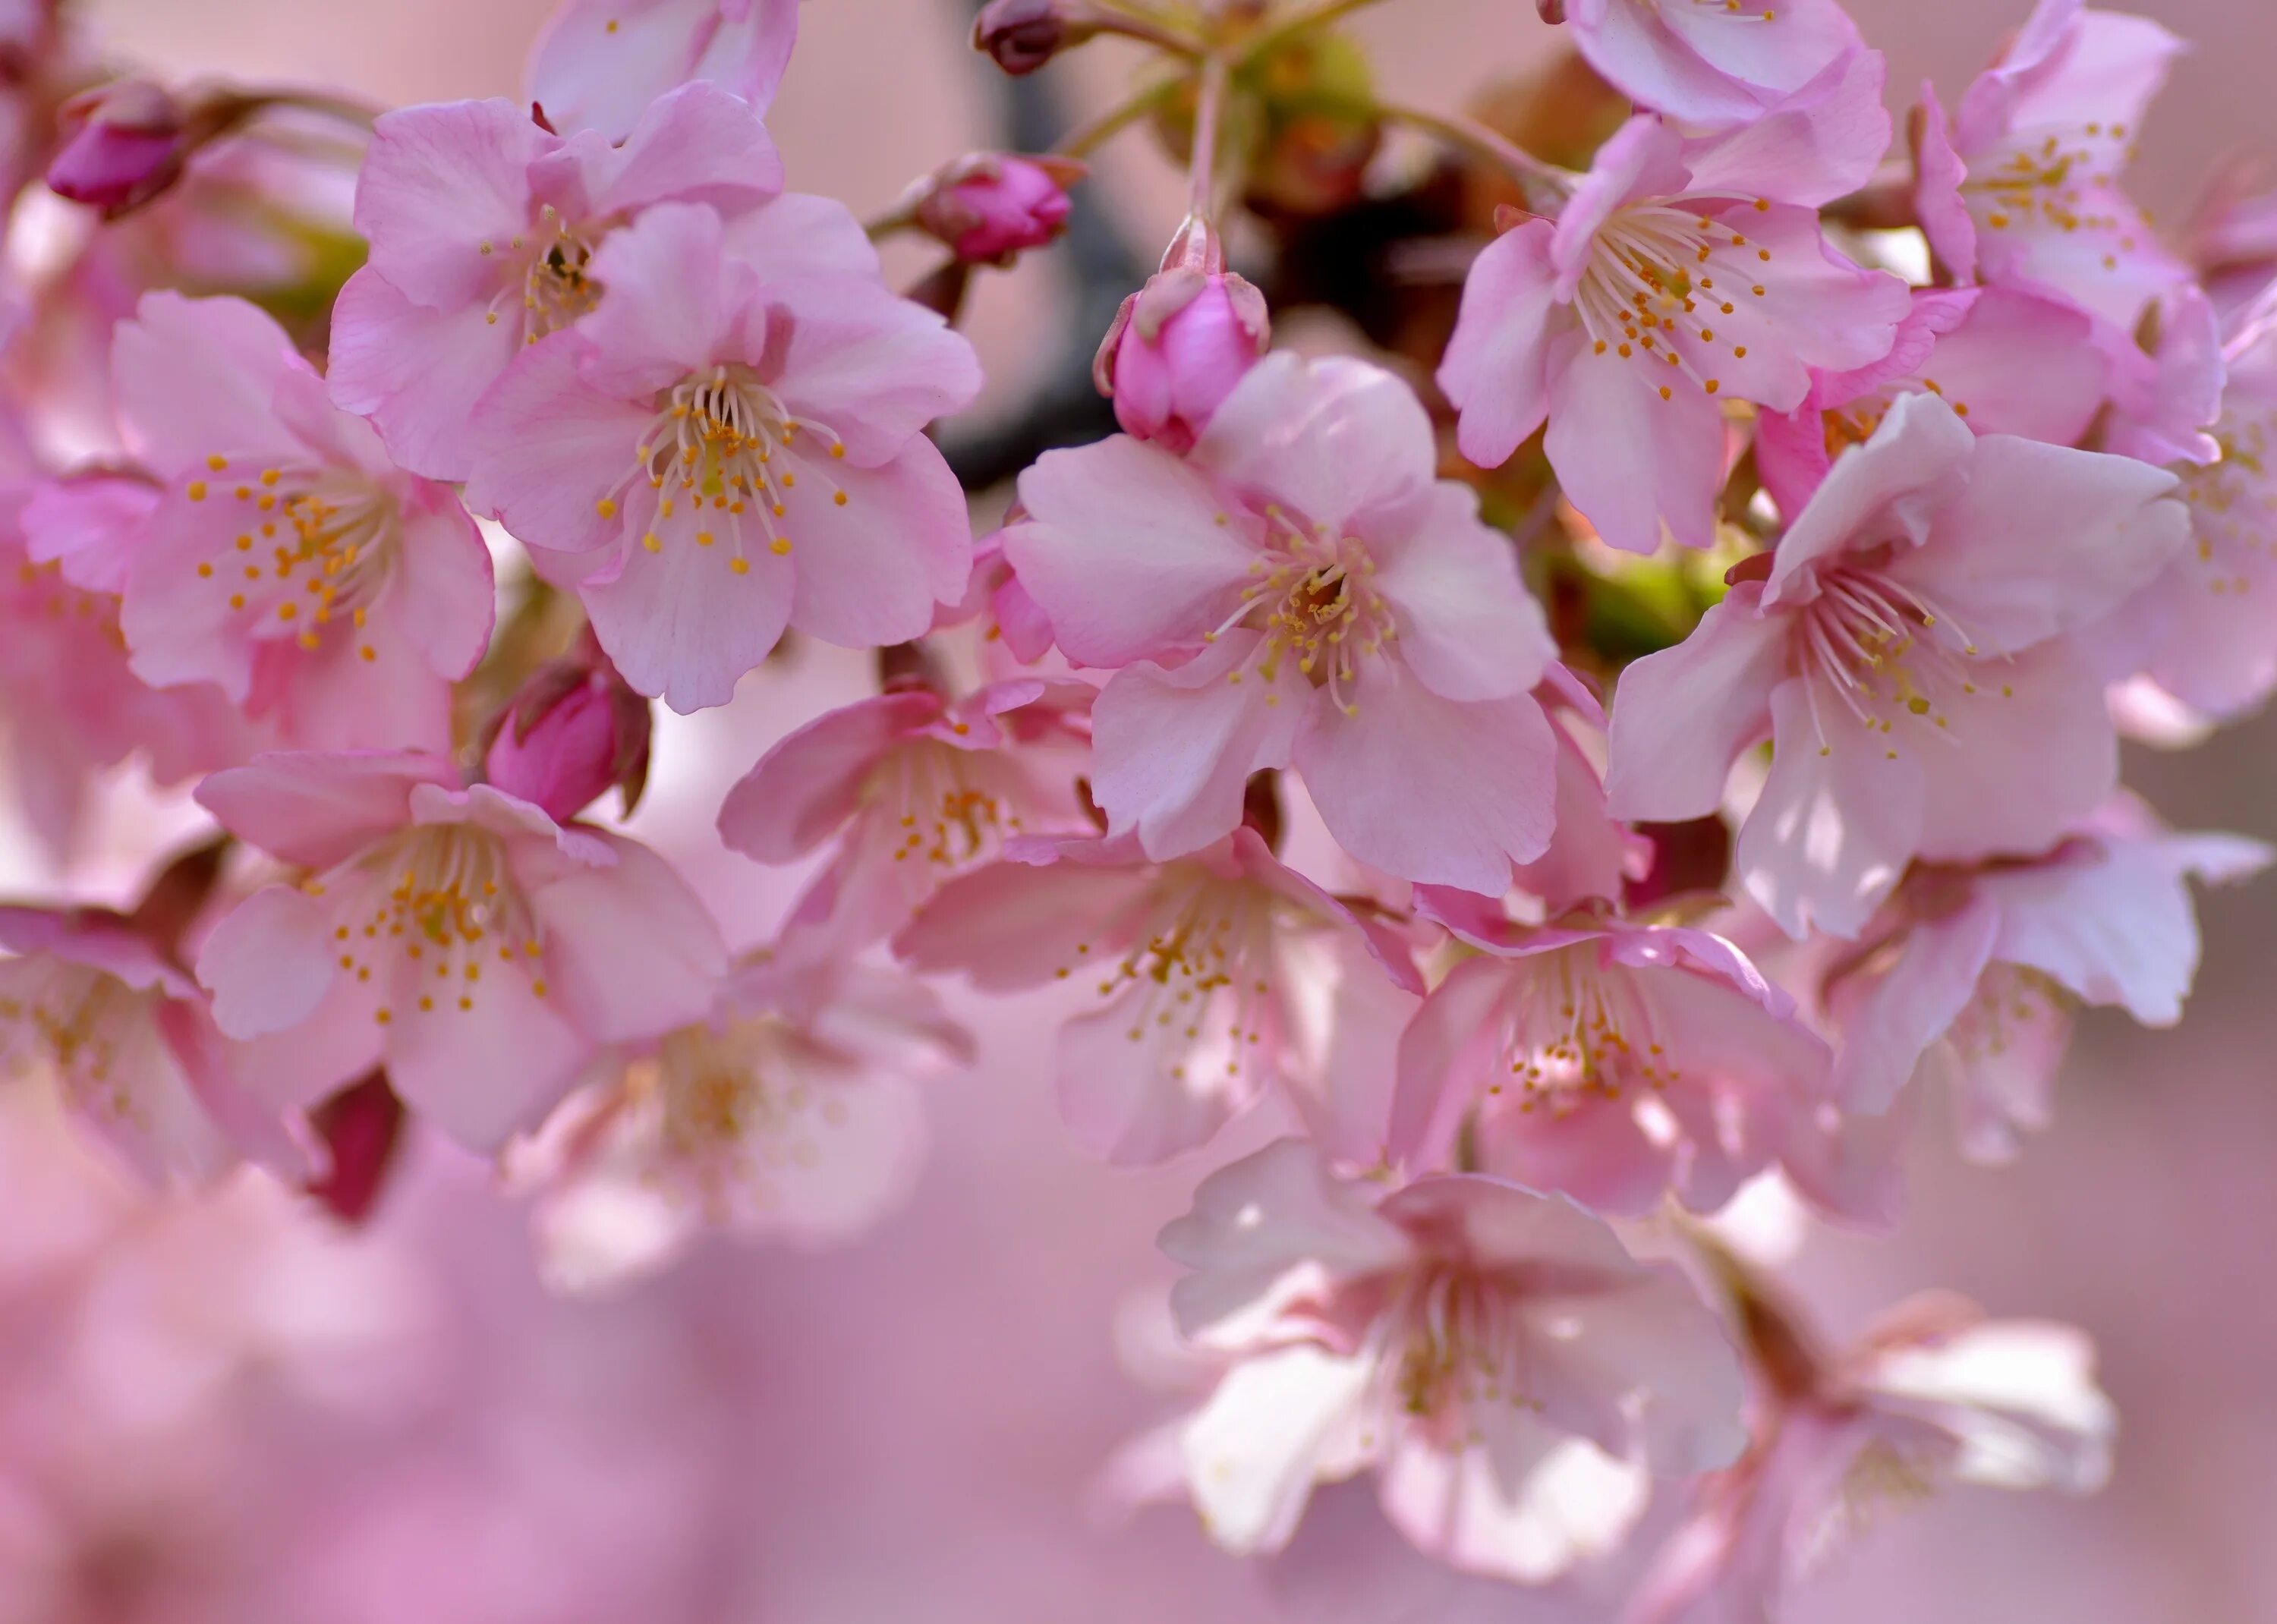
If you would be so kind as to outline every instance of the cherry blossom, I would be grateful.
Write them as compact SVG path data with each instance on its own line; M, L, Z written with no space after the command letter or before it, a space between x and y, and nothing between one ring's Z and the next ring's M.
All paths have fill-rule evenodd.
M447 684L470 672L485 649L495 611L490 554L449 488L407 475L392 462L369 424L331 405L321 380L270 316L238 299L189 300L164 292L148 295L116 332L112 381L128 443L164 488L127 567L119 618L136 676L156 687L211 682L255 716L274 714L287 741L319 748L440 747L447 743Z
M2268 866L2270 848L2237 836L2169 834L2136 803L2120 800L2044 858L1958 869L1919 868L1910 874L1860 943L1826 972L1823 997L1843 1036L1835 1086L1847 1108L1873 1113L1887 1110L1930 1055L1953 1088L1961 1146L1975 1159L2003 1162L2015 1154L2022 1131L2043 1129L2051 1119L2052 1088L2077 1005L2117 1005L2146 1026L2174 1025L2197 966L2200 943L2187 881L2235 882Z
M933 313L884 289L862 230L839 205L796 194L777 200L731 233L709 207L660 203L600 245L590 272L612 295L568 329L529 347L495 386L478 421L468 499L572 576L601 644L630 685L683 712L724 702L788 627L851 647L900 642L927 631L938 605L961 600L971 572L971 531L961 488L921 429L971 399L979 380L971 347Z
M789 863L836 837L835 854L791 911L790 930L819 932L849 953L895 933L950 878L1000 854L1007 838L1090 828L1069 783L1088 738L1081 725L1093 692L1085 684L1028 679L997 683L953 702L927 685L911 684L830 713L785 738L727 793L718 818L721 838L729 847L764 863Z
M2149 300L2189 278L2188 267L2162 244L2152 224L2119 186L2118 173L2132 157L2143 118L2182 43L2154 20L2123 13L2083 9L2082 0L2041 0L1997 64L1971 83L1949 125L1933 91L1925 89L1917 151L1916 209L1938 258L1960 279L2031 287L2065 297L2122 332L2130 331Z
M483 393L525 347L594 309L605 287L590 269L594 253L612 232L661 201L704 202L731 217L747 214L781 194L782 168L758 117L732 95L697 83L646 103L620 145L590 130L563 138L533 122L528 109L500 99L415 106L379 118L357 185L355 226L371 243L369 261L344 286L333 320L330 389L341 407L369 415L402 466L436 479L465 480L473 468L469 420Z
M1594 68L1641 105L1691 123L1719 126L1751 123L1858 44L1857 28L1836 0L1745 0L1736 6L1723 0L1573 0L1564 8L1578 49Z
M844 1244L876 1224L906 1195L925 1154L925 1112L918 1079L949 1062L970 1062L973 1041L924 985L897 973L848 965L787 966L762 954L746 962L726 982L708 1018L675 1029L610 1066L609 1079L552 1123L529 1178L540 1190L533 1221L543 1266L554 1284L577 1292L602 1289L663 1266L711 1226L748 1241L780 1240L805 1248Z
M1608 799L1616 816L1673 821L1716 810L1732 761L1769 735L1774 744L1771 772L1740 831L1735 868L1744 887L1787 931L1856 936L1913 857L1946 861L2046 849L2111 793L2117 747L2097 677L2075 638L2158 573L2181 545L2189 522L2172 475L2137 462L2002 436L1975 436L1950 405L1927 393L1901 396L1868 443L1845 451L1761 573L1739 581L1682 646L1640 660L1624 674L1613 709Z
M1775 1308L1750 1300L1747 1317L1764 1367L1755 1443L1738 1464L1697 1490L1690 1519L1663 1546L1627 1616L1636 1624L1709 1624L1774 1617L1785 1590L1877 1514L1915 1504L1953 1482L2018 1491L2049 1487L2076 1495L2098 1490L2109 1475L2114 1408L2094 1381L2092 1345L2076 1329L2045 1321L1986 1319L1971 1303L1931 1294L1898 1305L1844 1355L1830 1361L1812 1351Z
M1649 1473L1688 1475L1732 1462L1744 1446L1739 1363L1715 1318L1680 1276L1634 1262L1608 1228L1565 1203L1484 1175L1434 1175L1387 1194L1329 1177L1309 1146L1285 1139L1204 1180L1190 1213L1163 1230L1162 1248L1193 1271L1173 1289L1178 1326L1207 1349L1232 1357L1231 1368L1182 1432L1188 1488L1213 1539L1239 1554L1279 1548L1292 1534L1314 1485L1374 1469L1385 1515L1419 1548L1463 1568L1537 1583L1616 1544L1644 1505Z
M1595 1211L1640 1216L1672 1190L1689 1210L1710 1212L1724 1205L1748 1179L1777 1162L1803 1122L1831 1106L1832 1051L1798 1019L1794 1003L1730 943L1704 930L1575 916L1544 928L1462 928L1458 935L1478 950L1437 984L1401 1040L1391 1156L1412 1168L1445 1165L1461 1133L1482 1167L1537 1190L1557 1191Z
M565 0L534 49L529 74L530 95L552 127L566 133L590 130L611 140L625 140L656 100L690 80L717 86L763 114L771 102L796 43L799 0Z
M291 1162L282 1130L244 1096L228 1069L201 990L194 981L124 919L98 912L0 907L0 1074L19 1082L27 1073L50 1072L72 1114L152 1181L209 1182L255 1150Z
M1181 454L1190 451L1216 409L1259 359L1269 343L1269 320L1262 293L1238 275L1180 265L1160 272L1123 302L1102 342L1094 362L1094 383L1114 400L1116 421L1126 433Z
M1062 1114L1085 1145L1118 1165L1158 1163L1205 1142L1270 1087L1283 1088L1337 1147L1359 1161L1374 1160L1381 1133L1382 1076L1394 1036L1422 988L1404 939L1382 922L1352 910L1277 861L1256 831L1245 826L1199 852L1165 863L1148 862L1133 837L1055 840L1030 837L1008 844L1007 859L947 884L895 944L903 960L920 972L964 971L981 991L1001 992L1069 980L1095 994L1099 1006L1069 1020L1059 1036L1057 1077Z
M1071 661L1118 669L1093 706L1094 791L1115 833L1136 832L1149 855L1164 860L1201 848L1233 829L1250 773L1293 763L1332 834L1351 855L1403 877L1501 893L1513 862L1541 857L1550 834L1557 743L1531 691L1550 652L1539 611L1520 584L1506 541L1481 524L1469 490L1438 481L1428 421L1408 388L1358 360L1275 355L1260 363L1226 398L1185 459L1126 436L1043 456L1019 482L1026 519L1006 529L1004 551Z
M230 831L308 876L254 892L209 934L196 959L198 979L214 993L214 1019L232 1043L231 1065L251 1090L275 1106L308 1105L383 1063L405 1101L471 1148L493 1149L558 1101L600 1043L651 1038L708 1010L725 960L717 926L672 869L635 841L581 825L559 825L538 808L483 784L462 789L447 761L411 754L276 754L207 778L198 798Z
M1662 119L1640 116L1611 138L1555 220L1530 217L1497 239L1474 265L1438 382L1461 413L1458 443L1472 462L1496 467L1546 422L1543 449L1565 495L1611 545L1649 553L1667 535L1687 546L1709 546L1727 458L1722 399L1749 400L1777 412L1795 411L1810 393L1813 368L1848 373L1888 355L1910 305L1907 289L1893 276L1859 269L1825 245L1814 207L1871 170L1887 130L1824 141L1811 118L1799 115L1793 130L1688 144Z

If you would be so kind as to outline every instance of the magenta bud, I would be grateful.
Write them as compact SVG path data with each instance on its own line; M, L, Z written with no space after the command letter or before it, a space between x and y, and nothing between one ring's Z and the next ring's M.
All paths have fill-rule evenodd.
M1238 275L1178 267L1160 272L1123 305L1101 346L1093 373L1100 390L1113 398L1117 421L1126 432L1181 455L1192 447L1217 407L1264 352L1270 332L1262 292Z
M65 198L97 208L108 217L124 214L162 194L178 180L193 142L190 114L167 89L147 80L126 80L84 92L64 103L59 114L64 140L45 177L50 188Z
M539 807L558 822L567 823L612 787L621 788L628 814L638 801L648 769L651 717L648 701L631 691L605 659L597 663L574 658L550 664L533 676L499 718L484 758L485 778L494 787Z
M1082 42L1098 31L1094 21L1072 0L992 0L977 16L972 37L975 48L989 55L1007 74L1021 75L1037 71L1064 48Z
M1535 0L1542 20L1546 24L1554 25L1563 24L1566 19L1567 0Z
M1066 159L982 154L958 160L928 181L913 213L918 224L967 262L1009 262L1017 253L1049 244L1062 232L1071 206L1066 188L1086 172L1084 165Z

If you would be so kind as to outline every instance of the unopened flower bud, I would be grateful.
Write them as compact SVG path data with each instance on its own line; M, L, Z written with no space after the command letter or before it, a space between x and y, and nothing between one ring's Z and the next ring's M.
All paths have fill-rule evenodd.
M1216 408L1265 351L1270 332L1263 293L1238 275L1180 265L1156 274L1140 292L1126 300L1105 338L1094 365L1094 378L1101 391L1112 397L1118 422L1126 432L1181 455L1193 444Z
M1020 75L1037 71L1062 49L1085 41L1100 30L1085 8L1073 0L992 0L977 16L972 37L975 48L987 54L1009 74Z
M621 789L628 814L636 803L646 781L652 716L647 700L633 692L608 663L572 657L549 665L534 675L499 718L485 755L485 777L494 787L537 806L558 822L568 822L613 786Z
M956 161L925 182L913 215L919 227L948 246L962 261L1008 263L1018 252L1047 245L1063 231L1070 206L1066 188L1088 172L1085 165L1071 160L980 153Z
M60 196L99 209L106 217L114 217L142 205L169 189L179 177L193 144L193 118L190 110L164 87L146 80L126 80L81 93L65 102L58 113L65 140L48 170L47 183Z
M1536 0L1539 13L1544 24L1557 25L1564 23L1566 19L1566 0Z

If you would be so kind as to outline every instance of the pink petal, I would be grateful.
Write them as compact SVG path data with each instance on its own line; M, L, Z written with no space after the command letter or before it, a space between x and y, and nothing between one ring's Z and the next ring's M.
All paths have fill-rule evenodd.
M1966 421L1978 435L2009 435L2068 446L2079 439L2099 404L2108 365L2088 340L2092 323L2074 306L2012 288L1982 289L1960 323L1938 338L1920 371L1944 398L1966 410Z
M1314 1147L1301 1140L1283 1139L1205 1178L1195 1192L1191 1211L1164 1226L1158 1242L1167 1256L1192 1271L1172 1288L1172 1309L1182 1334L1207 1344L1223 1344L1289 1290L1291 1274L1306 1274L1315 1294L1324 1283L1361 1277L1396 1265L1410 1256L1410 1240L1397 1226L1373 1210L1361 1188L1330 1177Z
M1317 526L1341 527L1359 513L1408 499L1436 476L1436 456L1428 418L1411 389L1387 371L1347 357L1310 360L1283 351L1259 361L1219 406L1191 454L1192 461L1262 501L1278 500Z
M1073 661L1113 668L1201 640L1230 610L1256 557L1256 521L1247 514L1230 515L1222 498L1192 466L1151 445L1118 435L1078 450L1047 452L1019 478L1020 504L1029 517L1004 531L1004 550L1022 585L1049 618L1056 641Z
M478 1153L495 1153L514 1132L533 1127L567 1090L591 1054L592 1043L568 1018L575 1005L565 998L535 996L528 973L506 966L457 998L430 995L423 1001L407 990L411 984L431 985L422 967L407 963L385 1027L388 1080L405 1103L461 1145Z
M1245 785L1253 771L1285 765L1310 694L1290 661L1270 682L1254 664L1261 634L1239 629L1227 634L1194 660L1171 670L1148 662L1123 668L1104 689L1093 707L1094 747L1093 793L1116 833L1136 830L1149 855L1160 860L1198 850L1238 826Z
M436 756L392 753L326 754L278 752L258 755L250 765L215 773L200 785L195 797L229 831L282 861L314 869L328 869L353 856L377 839L408 823L411 789L418 784L453 785L456 778L447 760Z
M1223 1028L1232 1011L1229 999L1210 999L1204 1009L1182 1008L1166 1026L1154 1018L1157 988L1142 978L1101 1008L1077 1015L1062 1028L1057 1046L1056 1093L1062 1117L1075 1137L1088 1150L1116 1166L1153 1166L1208 1142L1228 1121L1254 1101L1266 1076L1253 1053L1238 1071L1230 1071L1223 1056L1240 1053L1240 1036L1229 1038Z
M933 420L962 411L979 393L982 374L971 345L935 313L865 278L834 276L767 284L765 292L771 320L789 319L790 338L779 376L766 380L797 419L824 441L834 436L851 463L870 467L895 457Z
M1618 1546L1647 1505L1650 1487L1645 1474L1580 1440L1566 1438L1515 1406L1475 1407L1481 1437L1458 1447L1445 1446L1405 1427L1381 1472L1379 1493L1384 1516L1420 1550L1459 1569L1521 1584L1542 1585Z
M590 387L608 396L632 398L660 391L727 358L719 352L738 308L739 295L722 253L720 216L704 205L674 202L651 207L629 225L610 234L593 254L588 273L610 292L596 309L578 320L575 330L591 346L579 357L579 373Z
M1919 756L1925 791L1917 853L1933 860L1967 859L1998 853L2037 853L2060 839L2069 825L2107 799L2117 780L2116 741L2098 680L2069 639L2035 646L2005 660L1974 663L1977 693L1953 693L1949 679L1934 680L1926 689L1932 709L1947 725L1908 753Z
M1366 1459L1353 1442L1361 1427L1375 1364L1370 1359L1341 1357L1314 1347L1298 1345L1244 1361L1225 1373L1206 1403L1184 1424L1179 1441L1187 1484L1197 1508L1207 1518L1213 1541L1237 1555L1279 1551L1294 1534L1317 1477L1350 1476Z
M1643 554L1657 550L1666 533L1682 546L1706 547L1713 541L1715 502L1723 483L1725 431L1720 410L1710 397L1674 376L1669 399L1662 398L1656 371L1676 372L1643 359L1594 354L1579 332L1559 338L1553 364L1552 402L1544 449L1566 495L1611 546Z
M1859 1003L1837 1005L1842 1032L1834 1089L1847 1110L1875 1115L1888 1112L1913 1077L1922 1057L1945 1035L1973 998L1990 959L2001 917L1998 907L1981 901L1945 918L1915 925L1906 936L1901 955L1887 972L1875 978Z
M757 208L781 193L783 178L782 163L754 107L735 95L699 79L668 91L645 108L629 135L614 147L590 134L573 138L562 152L536 164L532 178L543 188L561 186L563 195L548 197L570 217L601 220L626 216L654 204L671 201L706 204L727 215Z
M1818 696L1817 713L1827 724L1823 736L1807 689L1813 677L1784 680L1771 693L1774 747L1771 773L1738 838L1734 870L1750 895L1789 934L1801 941L1811 925L1835 936L1853 937L1862 930L1921 845L1925 750L1887 750L1878 736L1859 727L1831 690Z
M330 920L322 903L299 888L282 884L265 886L239 905L217 925L201 948L195 966L199 980L212 994L216 1023L230 1036L246 1040L298 1026L314 1015L338 978Z
M1962 286L1971 285L1977 277L1978 249L1976 226L1960 192L1968 171L1954 148L1946 118L1932 83L1924 81L1919 107L1922 116L1915 140L1916 184L1912 201L1935 259Z
M465 494L472 512L497 516L517 538L534 547L582 554L617 540L626 529L615 516L614 494L630 480L636 492L647 482L637 473L636 448L644 443L653 415L649 408L606 395L582 378L578 363L588 345L574 330L552 334L520 355L482 400L472 426L472 469ZM604 518L601 503L613 504Z
M499 288L499 260L484 251L501 249L536 229L536 208L529 179L529 165L559 142L532 120L528 109L503 98L413 106L384 114L377 122L358 181L354 213L355 229L371 244L370 269L410 301L437 310L486 303Z
M117 327L111 354L112 388L128 445L157 472L169 476L202 466L209 456L290 456L301 447L272 408L277 387L286 374L309 370L277 323L253 305L234 298L192 299L163 291L144 296L132 318Z
M400 572L396 587L400 600L389 607L404 619L407 633L436 674L455 680L469 676L488 646L495 614L495 589L491 556L476 527L454 496L442 487L427 486L412 493L402 512Z
M408 750L441 754L452 747L450 680L436 672L409 639L409 627L397 593L377 603L365 626L351 634L341 626L328 629L313 653L283 640L257 644L249 710L276 723L281 742L295 749L321 751Z
M1574 46L1595 70L1641 106L1662 110L1672 117L1710 125L1740 124L1762 115L1762 98L1749 86L1715 68L1667 25L1657 0L1586 0L1573 13Z
M944 885L919 916L894 940L895 952L913 968L929 974L956 971L969 974L977 990L992 993L1018 990L1089 968L1093 960L1110 968L1133 929L1153 878L1144 869L1093 867L1068 861L1039 866L1003 861Z
M833 710L782 739L727 793L717 820L721 838L730 848L763 863L788 863L820 845L857 813L872 772L891 751L942 713L941 701L928 690L885 694Z
M125 590L130 567L143 549L149 525L161 498L157 489L138 479L97 475L48 482L35 490L20 514L25 555L34 563L57 563L65 580L84 590L117 596Z
M1414 882L1449 884L1493 896L1508 889L1512 863L1532 861L1548 849L1554 813L1557 741L1539 705L1529 694L1465 703L1441 699L1390 662L1378 662L1352 694L1357 715L1315 695L1295 741L1294 758L1324 822L1343 848L1360 861Z
M1531 218L1497 239L1478 255L1465 280L1458 317L1436 376L1441 389L1459 411L1458 444L1464 457L1484 468L1500 465L1545 421L1550 402L1549 363L1553 336L1568 322L1552 326L1557 275L1550 252L1556 228L1550 221Z
M1504 1111L1491 1114L1481 1135L1488 1170L1534 1189L1560 1194L1594 1212L1614 1217L1643 1217L1661 1203L1671 1186L1673 1161L1672 1150L1646 1136L1632 1106L1624 1102L1582 1098L1570 1106L1519 1117Z
M1932 522L1966 486L1978 443L1948 405L1930 395L1900 396L1867 444L1846 449L1779 543L1762 598L1767 609L1816 596L1816 570L1850 551L1902 538L1918 543L1929 537Z
M1887 65L1879 52L1853 47L1831 57L1811 78L1759 117L1716 139L1688 145L1685 156L1694 194L1732 193L1817 208L1867 185L1891 143L1892 124L1883 100Z
M765 112L796 42L796 0L755 0L734 17L723 0L568 0L538 41L529 66L531 95L560 130L592 129L613 141L626 138L654 99L690 78L714 82Z
M1786 617L1761 613L1762 587L1743 581L1708 611L1686 642L1634 662L1623 672L1612 710L1605 795L1611 814L1623 820L1674 822L1706 816L1720 806L1732 763L1771 730L1771 691L1786 677L1790 626Z
M837 199L787 192L758 209L727 221L724 241L727 254L757 272L763 285L806 277L877 278L881 275L877 252L857 218Z
M793 627L824 641L855 649L887 645L917 638L930 628L938 607L961 598L971 577L971 527L963 489L934 444L918 435L890 459L874 467L810 457L815 448L803 436L775 455L799 482L785 494L780 535L794 540L795 587L789 618Z
M724 946L712 917L672 867L645 847L615 835L601 835L616 862L572 872L536 889L529 900L544 944L544 968L558 983L560 1006L592 1036L610 1043L648 1038L703 1017L727 968Z
M1556 650L1541 609L1525 590L1509 538L1479 520L1476 493L1451 482L1441 482L1426 500L1411 505L1398 537L1386 541L1379 529L1367 538L1376 570L1371 584L1397 613L1399 655L1425 686L1443 698L1465 701L1505 698L1534 688Z
M351 277L334 304L327 383L334 401L344 409L369 415L403 467L433 479L464 480L474 467L470 419L477 401L523 348L523 325L520 321L495 320L481 303L469 301L440 309L415 304L369 266Z
M1748 86L1786 93L1801 87L1843 53L1857 49L1857 28L1836 0L1796 0L1796 4L1765 4L1755 16L1730 17L1727 7L1703 7L1679 0L1657 0L1656 9L1668 29L1714 68Z

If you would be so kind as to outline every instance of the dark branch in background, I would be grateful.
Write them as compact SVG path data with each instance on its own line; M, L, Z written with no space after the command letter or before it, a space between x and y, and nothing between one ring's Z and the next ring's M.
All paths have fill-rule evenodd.
M1047 262L1056 268L1073 293L1043 386L1006 422L943 437L942 452L968 489L978 490L1010 480L1044 451L1094 441L1116 430L1111 404L1098 394L1091 376L1092 357L1125 296L1138 288L1154 267L1138 257L1115 224L1110 209L1091 185L1076 188L1066 235L1048 251ZM1004 111L1006 150L1042 153L1072 126L1046 75L1006 76L976 52L973 67L994 81Z

